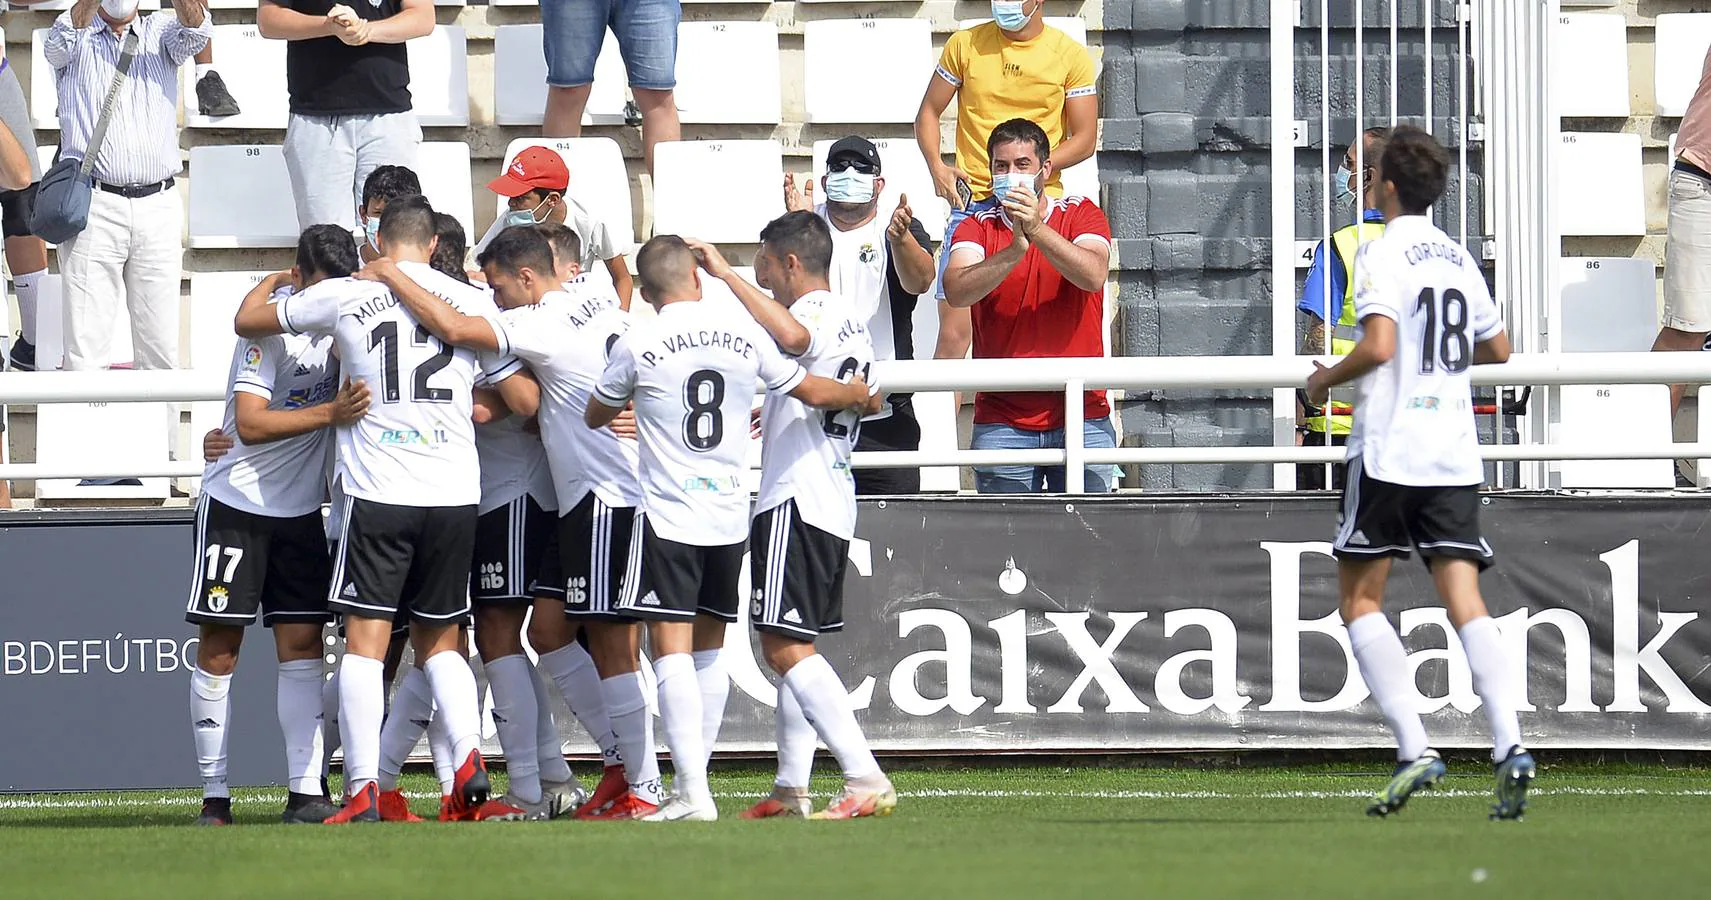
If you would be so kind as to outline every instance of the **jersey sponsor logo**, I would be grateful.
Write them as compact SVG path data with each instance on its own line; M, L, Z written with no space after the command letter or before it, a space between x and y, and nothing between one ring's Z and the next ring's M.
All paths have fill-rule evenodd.
M382 445L420 445L434 448L448 440L447 432L443 429L434 429L428 434L415 429L390 429L382 432L379 442Z
M489 562L480 564L478 571L478 587L482 590L496 590L505 587L505 565L501 562Z
M216 613L222 612L228 607L229 599L229 593L226 587L217 585L210 588L207 594L207 606L210 611Z
M247 349L245 353L244 362L245 367L253 368L259 366L262 360L262 351L259 346L252 344Z
M692 476L684 480L683 489L687 492L703 492L728 493L740 488L740 479L736 476Z
M297 409L324 403L332 399L334 392L334 383L332 379L326 379L309 388L298 388L288 391L283 405L284 409Z
M1439 409L1440 405L1440 399L1435 396L1417 396L1410 399L1407 404L1407 408L1412 409L1435 410Z

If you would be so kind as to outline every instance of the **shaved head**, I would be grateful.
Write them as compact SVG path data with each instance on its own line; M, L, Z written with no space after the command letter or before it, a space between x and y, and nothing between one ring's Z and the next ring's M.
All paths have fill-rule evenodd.
M658 235L646 242L637 254L636 261L639 282L645 299L654 304L684 299L698 299L700 295L696 258L687 244L677 235Z

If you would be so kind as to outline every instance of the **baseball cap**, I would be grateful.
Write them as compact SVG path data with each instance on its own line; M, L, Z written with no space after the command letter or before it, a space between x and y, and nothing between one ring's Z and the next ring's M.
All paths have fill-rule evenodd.
M508 167L488 185L490 190L504 197L516 197L534 190L556 191L562 192L568 189L569 175L568 168L558 153L546 147L534 146L520 151Z
M869 174L879 174L881 170L881 160L877 148L870 140L857 136L848 136L835 141L828 151L826 159L828 168L842 159L854 160L858 169Z

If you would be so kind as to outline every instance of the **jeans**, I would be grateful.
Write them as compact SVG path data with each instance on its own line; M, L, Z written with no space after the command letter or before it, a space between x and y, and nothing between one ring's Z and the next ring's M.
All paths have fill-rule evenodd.
M978 212L998 207L997 200L990 198L973 201L967 209L952 208L948 217L944 238L937 261L936 299L944 300L943 281L950 254L955 232L962 222L970 216Z
M413 111L375 115L321 116L291 114L282 150L296 203L299 226L302 230L316 224L330 224L360 229L357 213L365 180L374 169L382 165L399 165L415 170L422 133Z
M674 89L678 28L681 18L680 0L542 0L540 5L543 28L543 48L548 68L547 83L553 87L577 87L593 84L597 59L603 46L606 30L612 29L632 88L664 91Z
M976 486L979 493L1061 493L1065 491L1066 475L1064 466L1007 465L991 467L976 467ZM1016 450L1061 449L1065 446L1065 430L1030 431L1003 424L975 424L971 448L977 450L1012 449ZM1116 446L1114 426L1108 417L1084 422L1083 445L1088 448L1112 448ZM1085 494L1108 493L1115 488L1116 467L1107 465L1085 467Z

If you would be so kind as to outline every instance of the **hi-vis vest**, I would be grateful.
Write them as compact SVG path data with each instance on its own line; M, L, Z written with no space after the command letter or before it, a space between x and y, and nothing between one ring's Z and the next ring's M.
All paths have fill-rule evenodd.
M1354 270L1356 255L1361 244L1373 241L1381 237L1384 231L1383 223L1364 223L1346 226L1332 234L1331 242L1344 269L1345 287L1340 314L1329 330L1332 356L1343 356L1351 352L1357 342L1357 321L1354 298L1356 282ZM1326 432L1328 423L1331 435L1346 435L1351 432L1353 422L1352 407L1347 404L1332 402L1326 409L1331 414L1308 417L1308 428L1314 432Z

